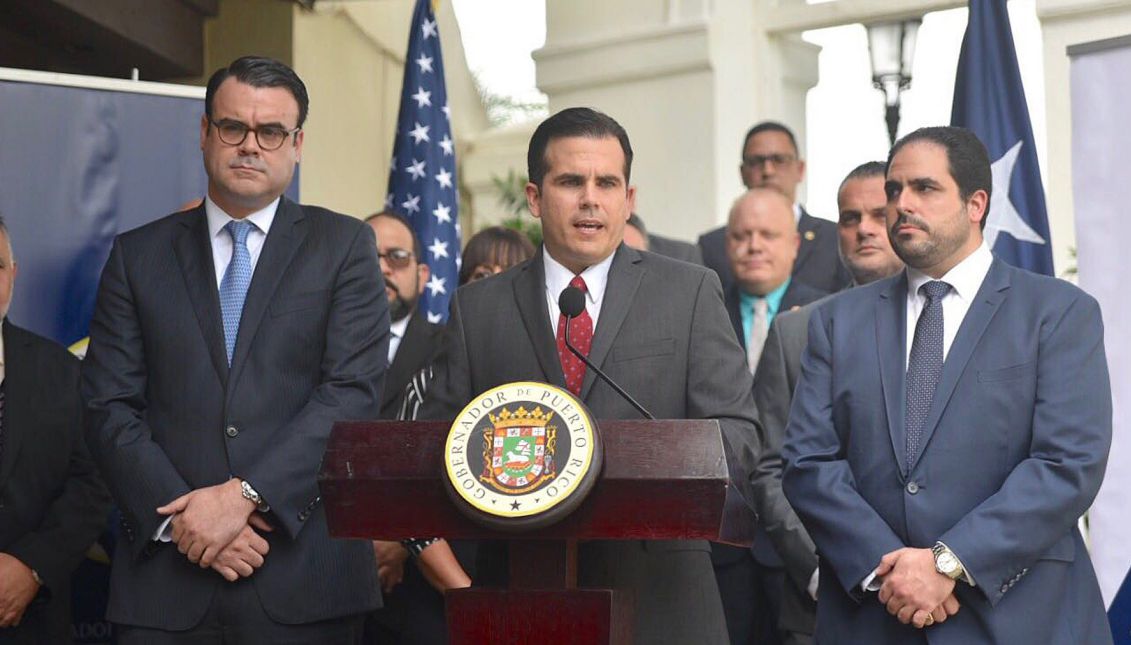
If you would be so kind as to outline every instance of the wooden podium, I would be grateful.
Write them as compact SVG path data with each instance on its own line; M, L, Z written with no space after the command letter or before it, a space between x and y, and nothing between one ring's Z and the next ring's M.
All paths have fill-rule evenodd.
M605 451L603 472L587 498L566 520L532 532L508 533L486 529L466 517L455 506L445 489L442 454L449 426L448 422L341 422L334 425L319 477L330 533L336 537L392 540L436 536L459 539L500 539L509 541L510 580L508 589L474 588L447 592L445 600L452 645L491 643L586 644L631 644L633 618L631 601L625 594L605 589L577 588L577 541L599 539L703 539L749 545L753 515L728 484L727 458L717 421L712 420L598 421Z

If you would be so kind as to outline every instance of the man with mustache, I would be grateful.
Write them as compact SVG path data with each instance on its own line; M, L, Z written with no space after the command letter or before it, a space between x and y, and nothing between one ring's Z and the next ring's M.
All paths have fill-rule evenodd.
M821 301L776 316L768 333L755 376L754 396L764 434L764 451L759 461L756 485L764 486L766 505L758 508L759 523L752 551L759 564L776 567L781 573L780 607L775 607L776 623L771 625L784 645L805 645L811 642L815 624L818 563L815 546L780 489L782 468L780 454L790 407L800 370L800 360L808 339L807 332L810 313ZM838 235L841 260L853 276L853 286L861 286L895 274L905 267L888 242L886 219L887 202L884 190L885 162L873 161L858 166L845 177L838 191Z
M890 152L886 174L889 238L907 270L823 302L811 314L808 340L783 449L783 488L821 555L815 640L820 643L923 643L1000 644L1059 643L1104 644L1113 642L1096 578L1076 521L1091 503L1102 480L1111 439L1111 399L1099 306L1093 298L1065 281L1013 268L994 257L982 238L993 184L986 147L969 131L951 126L919 129L897 142Z
M748 473L757 452L751 378L728 320L717 276L708 269L631 248L622 241L637 192L630 182L632 150L625 128L608 116L587 108L568 108L548 118L536 128L529 145L527 199L532 214L543 222L543 244L534 258L492 278L465 285L456 292L445 334L445 349L435 366L436 377L421 410L421 418L450 419L477 394L504 383L536 380L572 390L598 419L639 419L639 412L564 348L564 329L596 365L659 419L717 418L730 453L738 459L731 471L742 474L735 482L744 493L749 491ZM728 642L722 607L711 574L707 541L587 541L578 548L577 571L579 586L620 589L634 598L634 642L644 645L689 644L723 645ZM567 323L558 308L559 294L570 285L584 292L585 311Z
M725 293L726 306L749 371L755 373L768 331L776 315L816 300L827 294L796 280L792 273L801 241L790 200L775 188L751 188L734 202L728 218L726 248L735 281ZM773 643L784 576L781 561L768 546L759 545L752 549L712 543L712 561L727 620L731 643L739 645Z
M209 80L199 133L208 183L205 203L117 236L102 275L82 373L87 412L87 441L122 512L122 529L113 558L108 616L117 626L118 642L126 645L198 642L354 643L360 636L364 614L381 605L373 549L370 541L330 539L316 477L329 430L336 420L376 418L388 351L389 314L372 229L357 219L292 202L283 196L301 156L309 100L304 83L288 66L271 59L246 56L215 72Z

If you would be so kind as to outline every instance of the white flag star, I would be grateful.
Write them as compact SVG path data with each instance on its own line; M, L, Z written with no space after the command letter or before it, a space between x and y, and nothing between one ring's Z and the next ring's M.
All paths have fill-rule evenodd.
M430 127L423 125L416 121L414 129L409 132L409 136L413 138L416 145L423 141L428 142L430 139L428 134Z
M395 197L391 192L387 194L385 201L385 208L390 210L393 206Z
M421 197L408 194L407 200L400 205L407 210L409 214L421 211L419 204Z
M457 273L462 267L462 257L458 255L457 254L456 260L455 258Z
M445 258L449 256L447 249L449 243L443 242L438 238L434 238L433 244L428 247L429 252L433 255L433 260L437 260L443 257Z
M432 65L433 59L422 53L421 54L420 58L416 59L415 63L420 66L420 73L429 73L433 71Z
M429 311L427 314L427 319L429 323L434 324L440 324L443 318L440 313L436 313Z
M441 188L452 188L452 174L445 169L441 169L440 173L434 176L435 178Z
M1010 201L1009 192L1013 171L1023 142L1019 141L991 165L993 185L989 213L984 232L985 241L992 250L999 234L1005 232L1018 240L1038 244L1045 244L1045 240L1027 224Z
M444 113L448 120L450 120L450 109L449 107L446 103L441 109L443 113Z
M418 108L422 108L425 106L432 106L430 98L431 92L425 91L422 87L418 87L417 93L411 96L418 104Z
M459 222L457 220L454 224L454 228L457 235L460 235L462 231L461 232L461 227Z
M432 37L438 36L437 25L436 21L430 20L426 18L422 25L423 38L426 39Z
M425 169L425 161L413 159L413 163L408 166L406 166L404 170L412 175L414 181L421 178L426 174Z
M437 206L433 211L433 215L437 218L438 223L451 223L450 207L446 206L439 202Z
M446 293L445 285L445 279L433 274L426 285L429 290L432 297Z
M438 144L443 151L445 156L453 156L453 143L449 136L445 133L444 137Z

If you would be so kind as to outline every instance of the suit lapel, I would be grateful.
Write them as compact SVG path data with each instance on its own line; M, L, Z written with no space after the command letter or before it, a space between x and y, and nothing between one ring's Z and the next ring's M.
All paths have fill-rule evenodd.
M882 387L894 458L902 476L906 460L903 456L905 452L905 430L904 426L905 404L905 366L906 340L905 327L907 292L906 272L901 272L880 295L876 308L876 339Z
M741 306L741 296L737 284L732 284L727 290L724 300L725 306L732 325L740 345L745 353L746 347L746 335L744 332L740 310Z
M232 382L237 379L259 326L284 273L306 236L305 217L300 206L282 197L256 265L243 308L232 361Z
M389 367L385 382L381 405L382 409L392 401L400 397L403 392L403 387L416 371L415 367L421 363L422 355L430 351L428 329L429 325L426 321L426 312L417 309L413 314L408 323L394 359Z
M2 444L0 455L0 490L3 490L16 462L24 437L24 433L30 431L29 425L23 421L22 411L39 400L29 371L35 364L34 357L30 355L29 341L13 331L11 322L4 322L3 327L5 375L3 385L5 398L3 415Z
M995 258L976 296L971 303L947 354L928 416L924 424L922 438L914 462L918 461L937 426L943 412L977 345L1004 299L1010 284L1008 268L1002 261Z
M203 205L181 216L183 229L174 241L174 251L181 269L188 294L211 360L222 385L226 386L228 367L224 344L223 329L220 311L218 290L215 279L215 268L204 207Z
M546 290L542 255L544 251L540 248L533 258L521 269L513 284L515 301L528 335L534 347L535 354L543 372L546 381L559 387L565 388L565 378L557 351L556 339L550 322L545 292Z
M589 355L589 359L599 367L603 367L604 362L620 329L626 318L644 272L639 264L643 258L637 251L621 243L610 267L608 279L598 321ZM597 377L593 370L586 370L580 397L585 400Z
M798 232L801 238L800 245L794 263L793 275L797 273L798 267L802 266L811 253L815 243L815 237L811 239L806 234L816 235L815 227L817 222L801 207L801 216L798 222Z

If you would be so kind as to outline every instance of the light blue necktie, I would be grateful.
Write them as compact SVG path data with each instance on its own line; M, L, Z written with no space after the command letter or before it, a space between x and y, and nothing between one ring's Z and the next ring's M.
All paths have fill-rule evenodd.
M231 365L244 303L252 275L251 257L246 243L248 235L254 225L249 221L238 220L229 222L225 227L233 242L233 253L220 284L219 292L228 364Z
M942 299L950 291L951 285L938 280L925 283L918 290L928 299L918 318L908 363L906 386L906 414L905 419L906 441L906 467L909 472L918 453L926 420L931 407L944 362L944 321Z

